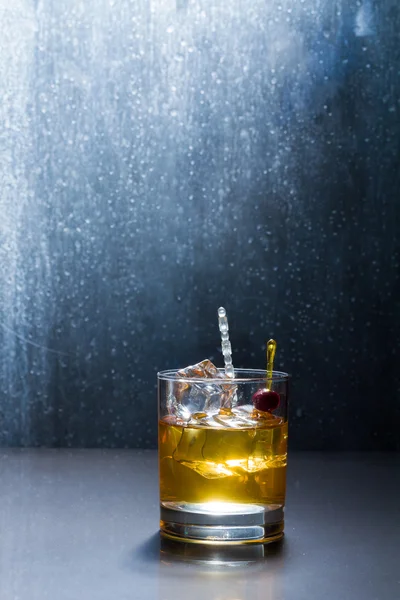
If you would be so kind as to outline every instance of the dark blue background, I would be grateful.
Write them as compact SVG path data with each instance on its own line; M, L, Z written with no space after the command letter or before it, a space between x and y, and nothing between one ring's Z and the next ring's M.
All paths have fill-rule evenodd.
M396 0L275 0L244 3L233 0L94 0L16 1L0 13L4 42L0 54L0 187L1 191L0 250L0 441L1 445L110 446L150 447L156 444L156 371L186 365L208 357L222 366L216 310L224 304L229 317L235 367L264 367L264 341L273 335L279 344L275 367L293 373L290 435L292 447L306 449L400 449L399 356L400 333L399 186L400 15Z

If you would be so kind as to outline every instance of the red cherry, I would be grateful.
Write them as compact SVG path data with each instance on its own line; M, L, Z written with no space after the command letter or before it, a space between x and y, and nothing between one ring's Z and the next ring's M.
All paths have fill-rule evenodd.
M278 393L271 390L267 390L266 387L255 392L252 398L252 401L255 409L264 412L270 412L274 410L278 407L280 401L280 397Z

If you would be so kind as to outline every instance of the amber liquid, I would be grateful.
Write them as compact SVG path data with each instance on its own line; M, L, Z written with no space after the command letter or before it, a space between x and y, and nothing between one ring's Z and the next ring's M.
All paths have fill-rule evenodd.
M221 428L198 426L184 426L160 420L159 425L160 496L162 503L205 503L214 502L247 503L265 505L283 505L285 496L287 445L287 423L276 417L271 416L267 419L260 419L256 427Z

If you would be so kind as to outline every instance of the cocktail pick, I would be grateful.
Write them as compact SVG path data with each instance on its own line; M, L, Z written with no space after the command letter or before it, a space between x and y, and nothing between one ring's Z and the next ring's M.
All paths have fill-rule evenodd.
M267 349L266 353L267 357L266 383L266 387L258 390L255 393L252 398L254 408L263 412L270 412L276 409L279 404L280 398L278 393L272 390L273 376L273 366L277 345L275 340L271 339L267 343Z
M273 369L273 365L276 351L277 344L274 339L270 339L267 343L266 355L267 363L267 374L266 389L269 390L272 388Z

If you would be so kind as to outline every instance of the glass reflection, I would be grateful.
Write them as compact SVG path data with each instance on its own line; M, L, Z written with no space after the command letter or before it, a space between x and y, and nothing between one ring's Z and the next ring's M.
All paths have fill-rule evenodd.
M248 545L224 546L217 545L213 546L207 546L203 544L183 543L161 538L160 547L160 560L164 565L173 564L179 562L189 562L196 564L218 567L234 567L238 568L255 563L263 559L267 555L266 547L261 544Z
M244 600L250 597L254 600L284 600L282 589L282 570L284 555L284 541L269 545L215 546L207 546L202 544L184 543L160 539L159 599L178 597L190 590L190 600L204 599L227 600Z

